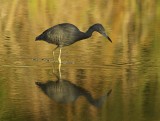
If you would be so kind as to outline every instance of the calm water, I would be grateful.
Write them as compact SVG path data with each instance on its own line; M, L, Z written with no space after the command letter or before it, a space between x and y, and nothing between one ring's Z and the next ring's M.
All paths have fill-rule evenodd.
M143 3L134 1L126 0L125 2L100 0L91 1L87 0L83 1L72 1L68 2L64 0L58 2L54 0L39 1L37 0L0 0L0 9L1 13L0 20L0 105L0 121L160 121L160 68L160 2L156 0L151 1L147 0ZM99 34L95 32L92 37L87 40L78 42L62 49L62 64L60 69L58 63L53 63L52 55L52 51L56 46L43 42L35 42L35 37L43 31L51 26L64 22L68 22L77 26L80 30L85 31L94 23L102 23L106 29L108 34L114 43L111 43ZM57 81L59 76L61 76L61 81ZM58 57L58 50L55 55Z

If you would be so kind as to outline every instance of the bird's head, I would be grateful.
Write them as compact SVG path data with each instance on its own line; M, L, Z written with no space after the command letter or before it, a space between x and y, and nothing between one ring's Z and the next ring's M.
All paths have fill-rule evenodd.
M92 27L93 30L98 32L105 37L111 42L112 42L112 41L106 33L104 28L101 24L97 23L98 24L94 24Z

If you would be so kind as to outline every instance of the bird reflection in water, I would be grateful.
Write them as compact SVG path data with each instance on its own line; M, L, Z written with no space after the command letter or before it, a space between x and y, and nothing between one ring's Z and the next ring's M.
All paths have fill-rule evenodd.
M84 96L89 102L91 104L97 107L101 106L106 100L109 95L110 95L111 91L112 90L107 91L104 95L97 99L94 99L90 93L85 89L70 82L71 81L64 80L58 81L60 80L54 81L49 80L49 81L45 83L37 82L36 81L36 85L38 85L46 95L55 101L61 103L66 103L75 102L78 97L80 96Z
M74 102L79 98L77 97L84 96L86 98L89 103L97 107L99 107L105 102L107 98L110 94L112 90L107 91L104 95L97 99L94 99L90 93L90 92L83 88L74 84L67 80L63 79L61 79L61 73L58 74L60 75L59 77L57 76L58 79L54 81L50 80L49 80L45 83L40 82L36 82L36 86L37 84L39 88L40 87L43 92L50 98L59 103L70 103ZM59 68L60 69L60 65ZM60 71L62 70L58 70Z

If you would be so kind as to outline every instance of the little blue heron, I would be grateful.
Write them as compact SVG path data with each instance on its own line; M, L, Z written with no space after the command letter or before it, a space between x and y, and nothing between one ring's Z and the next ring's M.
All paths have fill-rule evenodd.
M60 48L59 54L59 58L58 59L60 64L61 62L61 51L62 47L71 45L72 44L78 41L89 38L90 37L91 37L93 32L96 31L103 35L105 37L111 42L112 42L111 40L106 33L104 27L100 24L98 23L93 25L85 32L81 32L75 25L68 23L61 23L63 24L59 24L52 27L44 31L43 33L36 37L36 41L39 40L43 40L49 43L57 45L57 46L53 51L53 56L54 58L54 53L57 48Z

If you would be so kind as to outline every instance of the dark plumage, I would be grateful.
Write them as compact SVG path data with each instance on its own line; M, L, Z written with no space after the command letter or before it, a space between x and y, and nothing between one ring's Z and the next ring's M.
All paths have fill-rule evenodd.
M61 58L60 60L61 52L61 48L64 46L68 46L80 40L86 39L90 37L91 37L93 32L96 31L103 35L105 37L111 42L112 42L110 38L107 35L104 28L101 24L95 24L90 27L86 32L81 32L75 25L67 23L62 23L64 24L59 24L52 27L44 31L43 33L36 37L36 41L39 40L43 40L49 43L57 45L58 46L54 49L53 54L54 56L54 51L59 47L60 47L59 60L60 64L61 62Z
M92 95L91 95L89 91L79 86L74 84L69 81L63 79L59 80L53 80L55 81L49 80L45 83L39 82L35 82L36 85L41 88L44 93L50 98L55 101L59 103L64 103L62 104L68 103L72 103L76 101L80 96L82 96L86 98L88 102L94 106L99 107L103 105L103 103L105 103L107 98L108 98L112 91L113 90L106 91L105 94L100 97L96 99L94 99Z

